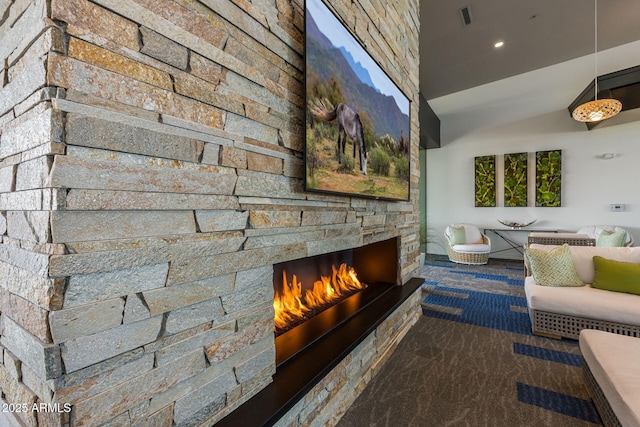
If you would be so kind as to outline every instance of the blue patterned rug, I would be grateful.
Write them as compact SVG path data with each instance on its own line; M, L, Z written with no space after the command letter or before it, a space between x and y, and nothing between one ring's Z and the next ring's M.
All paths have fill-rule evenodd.
M487 293L468 290L463 291L453 288L438 285L428 288L429 295L423 301L424 305L423 315L460 322L523 334L530 334L529 318L526 309L526 299L522 297ZM438 312L438 307L447 308ZM451 308L459 309L451 313Z
M413 427L466 426L475 427L550 426L575 427L598 426L601 422L584 385L581 369L582 359L577 343L569 340L554 340L531 335L523 286L524 273L520 263L493 261L485 266L456 265L442 258L429 260L422 268L421 275L425 280L423 287L423 315L407 333L393 353L338 423L338 427Z
M532 358L566 366L572 379L572 387L582 381L581 365L582 361L576 341L566 340L560 341L532 336L523 285L524 268L508 263L491 264L484 266L468 266L456 264L443 260L433 260L425 264L422 273L426 280L423 286L426 296L423 302L423 314L427 317L440 319L504 331L529 337L536 341L535 345L524 344L519 336L514 336L510 343L506 341L500 345L511 345L514 357ZM515 380L517 399L521 403L535 406L586 422L586 425L601 425L601 421L591 400L585 397L584 389L578 390L580 396L571 395L574 390L560 392Z

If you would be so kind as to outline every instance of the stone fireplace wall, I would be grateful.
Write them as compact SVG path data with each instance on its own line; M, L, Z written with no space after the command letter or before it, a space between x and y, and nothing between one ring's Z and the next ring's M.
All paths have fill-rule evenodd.
M387 202L303 192L303 2L295 0L17 0L0 2L0 399L15 411L0 413L0 424L39 426L128 425L177 426L212 424L270 383L274 368L272 264L398 237L401 241L399 284L409 279L418 267L418 32L418 0L332 0L331 6L411 100L411 201Z

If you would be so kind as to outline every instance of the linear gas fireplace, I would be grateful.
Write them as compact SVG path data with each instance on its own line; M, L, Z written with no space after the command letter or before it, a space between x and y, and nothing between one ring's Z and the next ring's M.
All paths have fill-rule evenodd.
M304 280L299 280L296 274L288 275L286 269L282 269L282 278L279 282L274 276L274 285L278 284L275 291L274 302L274 316L275 336L279 336L318 314L361 290L365 289L367 285L359 281L355 269L342 262L338 267L334 264L328 265L326 274L319 273L319 280L310 279L307 283L314 283L306 287Z
M385 359L419 316L420 287L424 279L412 278L403 284L400 273L400 238L393 238L365 246L287 262L274 265L273 283L275 296L274 305L292 305L302 316L292 316L292 324L283 328L275 327L276 370L272 382L244 404L216 424L221 427L234 427L238 425L254 425L271 426L280 421L285 425L296 425L294 419L300 412L317 411L326 404L343 405L352 395L351 390L360 387L378 363ZM340 298L319 298L323 301L316 307L309 310L306 292L311 291L310 299L315 299L320 288L328 288L327 294L341 293ZM283 303L277 297L291 292L290 297L301 301ZM320 397L327 386L334 391L328 396ZM359 284L352 286L353 275ZM334 284L346 280L350 284ZM347 290L335 291L336 286Z
M362 247L281 263L274 266L274 297L276 349L276 366L281 364L352 316L398 283L398 240L394 238Z

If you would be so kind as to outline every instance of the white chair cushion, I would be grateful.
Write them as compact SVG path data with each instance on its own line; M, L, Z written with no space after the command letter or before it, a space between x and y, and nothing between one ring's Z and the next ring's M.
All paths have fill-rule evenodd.
M581 287L552 287L536 285L533 277L527 276L524 285L528 306L533 309L548 312L601 320L640 326L640 314L638 308L640 304L640 295L635 295L592 288L588 285Z
M490 252L490 246L485 244L462 244L458 245L453 245L452 249L457 252L463 252L482 253L486 253Z
M640 365L636 362L640 352L640 339L596 330L582 330L579 339L580 349L584 359L603 393L620 422L624 426L640 426Z

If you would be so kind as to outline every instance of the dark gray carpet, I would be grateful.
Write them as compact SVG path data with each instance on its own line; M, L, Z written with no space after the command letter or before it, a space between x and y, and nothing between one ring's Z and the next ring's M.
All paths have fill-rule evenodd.
M601 424L583 384L579 348L575 341L548 339L531 335L526 312L522 285L523 275L521 264L494 262L486 266L463 266L433 259L427 262L422 271L425 281L423 315L405 337L389 360L341 419L338 427L369 426L592 426Z

